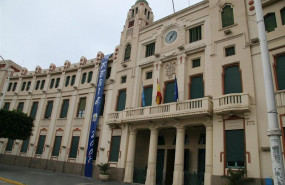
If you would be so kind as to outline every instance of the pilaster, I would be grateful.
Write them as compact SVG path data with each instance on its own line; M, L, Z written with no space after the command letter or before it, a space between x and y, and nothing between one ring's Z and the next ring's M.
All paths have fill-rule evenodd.
M211 185L212 183L213 164L213 126L212 122L209 121L205 123L204 124L206 128L206 154L205 167L205 171L204 184L207 185Z
M125 173L124 182L133 183L133 179L134 165L135 152L136 144L136 139L137 131L135 130L130 130L129 142L126 163Z
M185 86L184 88L185 81L187 77L186 75L185 77L186 69L187 69L186 66L186 54L183 54L177 57L177 73L176 75L178 88L179 100L179 101L183 101L188 98L183 97L185 96L184 90L185 92Z
M173 176L173 185L183 185L184 183L184 149L185 131L185 127L179 125L179 126L176 127L177 132L176 135L176 141L175 156L175 160Z

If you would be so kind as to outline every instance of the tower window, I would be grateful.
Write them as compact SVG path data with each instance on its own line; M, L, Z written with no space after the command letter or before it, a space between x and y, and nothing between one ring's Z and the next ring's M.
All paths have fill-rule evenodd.
M132 45L128 44L125 49L124 61L129 60L131 55L131 46Z
M222 18L222 27L224 28L226 27L234 24L234 20L233 9L230 5L226 5L223 9L221 14Z
M133 20L129 22L128 28L130 28L134 26L134 20Z

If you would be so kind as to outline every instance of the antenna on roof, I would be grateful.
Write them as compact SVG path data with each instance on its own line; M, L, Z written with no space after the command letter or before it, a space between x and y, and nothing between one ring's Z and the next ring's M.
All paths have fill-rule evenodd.
M172 0L173 10L175 14L174 0Z

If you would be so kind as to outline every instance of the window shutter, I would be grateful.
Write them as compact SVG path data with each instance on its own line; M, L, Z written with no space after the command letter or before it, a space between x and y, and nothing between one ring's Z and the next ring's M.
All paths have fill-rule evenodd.
M86 82L90 83L92 79L93 73L91 70L88 74L88 81Z
M277 78L278 86L278 90L284 90L285 88L285 55L281 56L280 56L276 58L276 70Z
M199 76L191 78L190 95L190 99L203 98L204 96L204 87L203 78L202 76Z
M98 147L99 139L99 137L95 137L94 140L93 151L93 155L92 159L95 160L96 160Z
M55 79L53 78L51 81L50 85L50 89L52 89L53 88Z
M129 59L130 59L131 53L131 46L132 45L128 44L125 49L125 53L124 60L125 61Z
M234 20L233 9L230 5L226 5L223 9L221 16L222 14L222 26L223 28L234 24Z
M32 108L30 114L30 118L31 116L34 120L35 119L37 111L38 106L38 102L33 102Z
M45 80L42 80L40 89L42 90L43 89L45 84Z
M175 102L174 94L175 92L175 82L170 82L172 83L167 83L166 86L165 94L164 99L164 103L168 103Z
M54 145L52 153L52 156L59 156L60 146L61 146L62 136L56 136L55 139Z
M71 86L73 86L75 82L76 76L77 75L73 75L71 81Z
M117 105L117 111L121 111L125 109L126 97L126 90L122 91L119 91L119 95Z
M121 136L112 136L111 152L110 153L110 162L118 162L119 153L120 147L120 142Z
M5 102L3 109L8 110L9 110L10 104L10 102Z
M146 53L145 57L148 57L154 55L155 51L155 42L147 45L146 46Z
M225 70L224 83L224 88L225 94L237 93L241 93L242 91L241 79L241 75L239 70L239 66L234 65L236 66L231 66L226 68Z
M39 137L38 144L36 152L36 154L42 154L43 152L44 145L45 141L46 135L40 135Z
M66 79L65 83L65 87L67 87L69 85L70 77L71 76L67 76Z
M227 167L229 163L230 165L231 163L230 167L233 164L244 164L239 167L244 166L245 159L244 140L244 130L227 130L226 133L226 155Z
M66 118L68 110L69 105L69 101L70 100L67 99L63 100L62 108L61 111L60 118Z
M48 101L48 102L45 114L45 118L50 118L51 116L53 105L53 101Z
M77 157L77 153L79 141L79 136L73 136L72 139L71 145L70 149L69 158L75 158Z
M57 88L58 87L60 82L60 78L57 78L56 81L55 88Z
M202 39L201 28L201 26L196 26L198 27L195 27L189 30L190 36L190 43L197 41Z
M13 147L14 141L13 139L8 139L8 142L6 146L6 151L12 151Z
M13 87L12 91L15 91L17 86L17 82L16 81L13 85Z
M153 87L146 87L145 89L144 87L145 102L145 106L151 106L152 104L152 99Z
M105 94L103 94L102 97L101 103L100 112L99 116L103 116L104 112L105 100Z
M23 153L27 153L29 143L30 139L29 137L28 139L24 140L22 144L22 146L20 152Z
M86 80L86 77L87 73L83 73L81 81L81 84L84 84Z
M36 83L35 91L36 90L38 90L40 85L40 81L39 79Z
M275 13L269 13L264 17L265 27L266 31L269 32L274 31L277 26L276 18Z
M86 102L86 98L84 97L85 98L80 98L78 108L78 112L77 117L84 117Z

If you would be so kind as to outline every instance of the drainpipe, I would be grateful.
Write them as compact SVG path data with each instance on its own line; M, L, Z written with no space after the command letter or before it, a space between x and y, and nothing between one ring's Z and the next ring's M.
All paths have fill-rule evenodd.
M266 97L267 107L268 123L268 127L267 134L269 138L270 142L271 155L273 172L274 180L274 184L279 185L284 185L284 169L281 142L280 135L281 137L281 131L278 124L278 119L275 99L273 83L272 75L271 66L269 55L268 46L263 15L261 0L255 0L255 6L257 23L259 36L260 44L261 55L263 68Z

